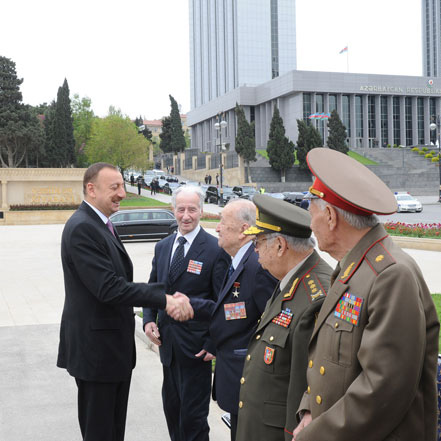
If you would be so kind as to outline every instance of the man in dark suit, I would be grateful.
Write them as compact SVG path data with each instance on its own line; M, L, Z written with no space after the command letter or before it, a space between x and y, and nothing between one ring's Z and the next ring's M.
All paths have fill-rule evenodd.
M131 373L135 365L134 319L133 306L150 306L166 310L177 318L186 319L192 316L192 310L185 296L175 298L165 294L164 283L132 283L133 269L130 258L108 218L119 209L120 201L125 197L124 182L121 174L114 166L104 163L96 163L89 167L84 176L83 185L85 200L65 225L62 237L61 253L65 285L65 303L61 321L60 338L57 366L66 369L76 380L78 388L78 417L84 441L123 441Z
M255 330L259 319L278 281L260 266L251 237L242 233L254 224L256 220L256 207L250 200L236 199L230 201L222 211L221 220L216 229L219 235L218 243L231 257L232 261L217 302L211 317L210 334L216 347L216 364L213 388L213 397L221 408L231 414L231 441L235 440L239 399L240 381L249 341Z
M164 375L162 393L164 411L170 436L173 441L207 441L209 430L207 419L209 407L211 384L211 364L213 348L209 335L209 321L197 320L179 324L154 307L144 309L144 324L146 334L159 348ZM218 294L229 263L227 254L218 246L216 238L203 230L199 224L203 206L204 194L198 186L181 186L174 192L172 202L178 225L178 233L165 238L156 245L149 283L163 282L168 290L174 290L178 288L189 296L195 313L195 318L207 317ZM195 356L202 348L206 351L200 357Z

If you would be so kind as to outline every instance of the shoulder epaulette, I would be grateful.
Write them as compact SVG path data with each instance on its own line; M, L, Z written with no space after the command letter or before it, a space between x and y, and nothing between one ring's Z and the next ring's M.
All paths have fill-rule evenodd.
M367 252L365 256L365 260L374 272L377 275L390 266L396 263L395 259L392 257L382 242L379 242Z

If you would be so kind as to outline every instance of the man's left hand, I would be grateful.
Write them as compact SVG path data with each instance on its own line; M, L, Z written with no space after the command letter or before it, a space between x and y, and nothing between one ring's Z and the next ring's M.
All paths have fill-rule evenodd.
M214 355L203 349L197 354L194 355L199 358L200 358L203 356L204 356L203 361L210 361L216 358Z

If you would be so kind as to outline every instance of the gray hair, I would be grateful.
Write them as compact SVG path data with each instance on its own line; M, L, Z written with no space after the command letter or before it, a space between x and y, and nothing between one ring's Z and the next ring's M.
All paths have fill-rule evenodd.
M176 199L178 195L182 193L187 194L194 194L198 196L199 198L199 206L201 210L203 209L203 205L205 196L202 190L199 186L189 185L184 185L177 188L173 191L172 199L171 203L172 203L173 208L176 208Z
M230 199L226 206L237 205L235 213L236 217L241 221L251 226L255 225L256 221L256 207L254 203L250 201L245 199L241 199L237 198L238 199Z
M311 203L317 203L321 210L325 209L326 205L333 207L345 220L349 225L358 230L362 230L367 228L371 228L375 226L379 223L378 217L374 214L366 216L360 215L355 214L347 211L328 203L323 200L319 198L311 199Z
M264 235L268 240L272 240L279 236L283 237L287 242L290 248L297 252L301 253L309 251L315 247L316 243L315 239L313 237L305 238L300 238L278 233L270 233Z

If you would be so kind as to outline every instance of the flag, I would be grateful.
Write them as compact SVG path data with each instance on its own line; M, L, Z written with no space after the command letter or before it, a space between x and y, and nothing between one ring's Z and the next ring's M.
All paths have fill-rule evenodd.
M348 46L346 46L338 53L341 54L347 52L348 52Z

